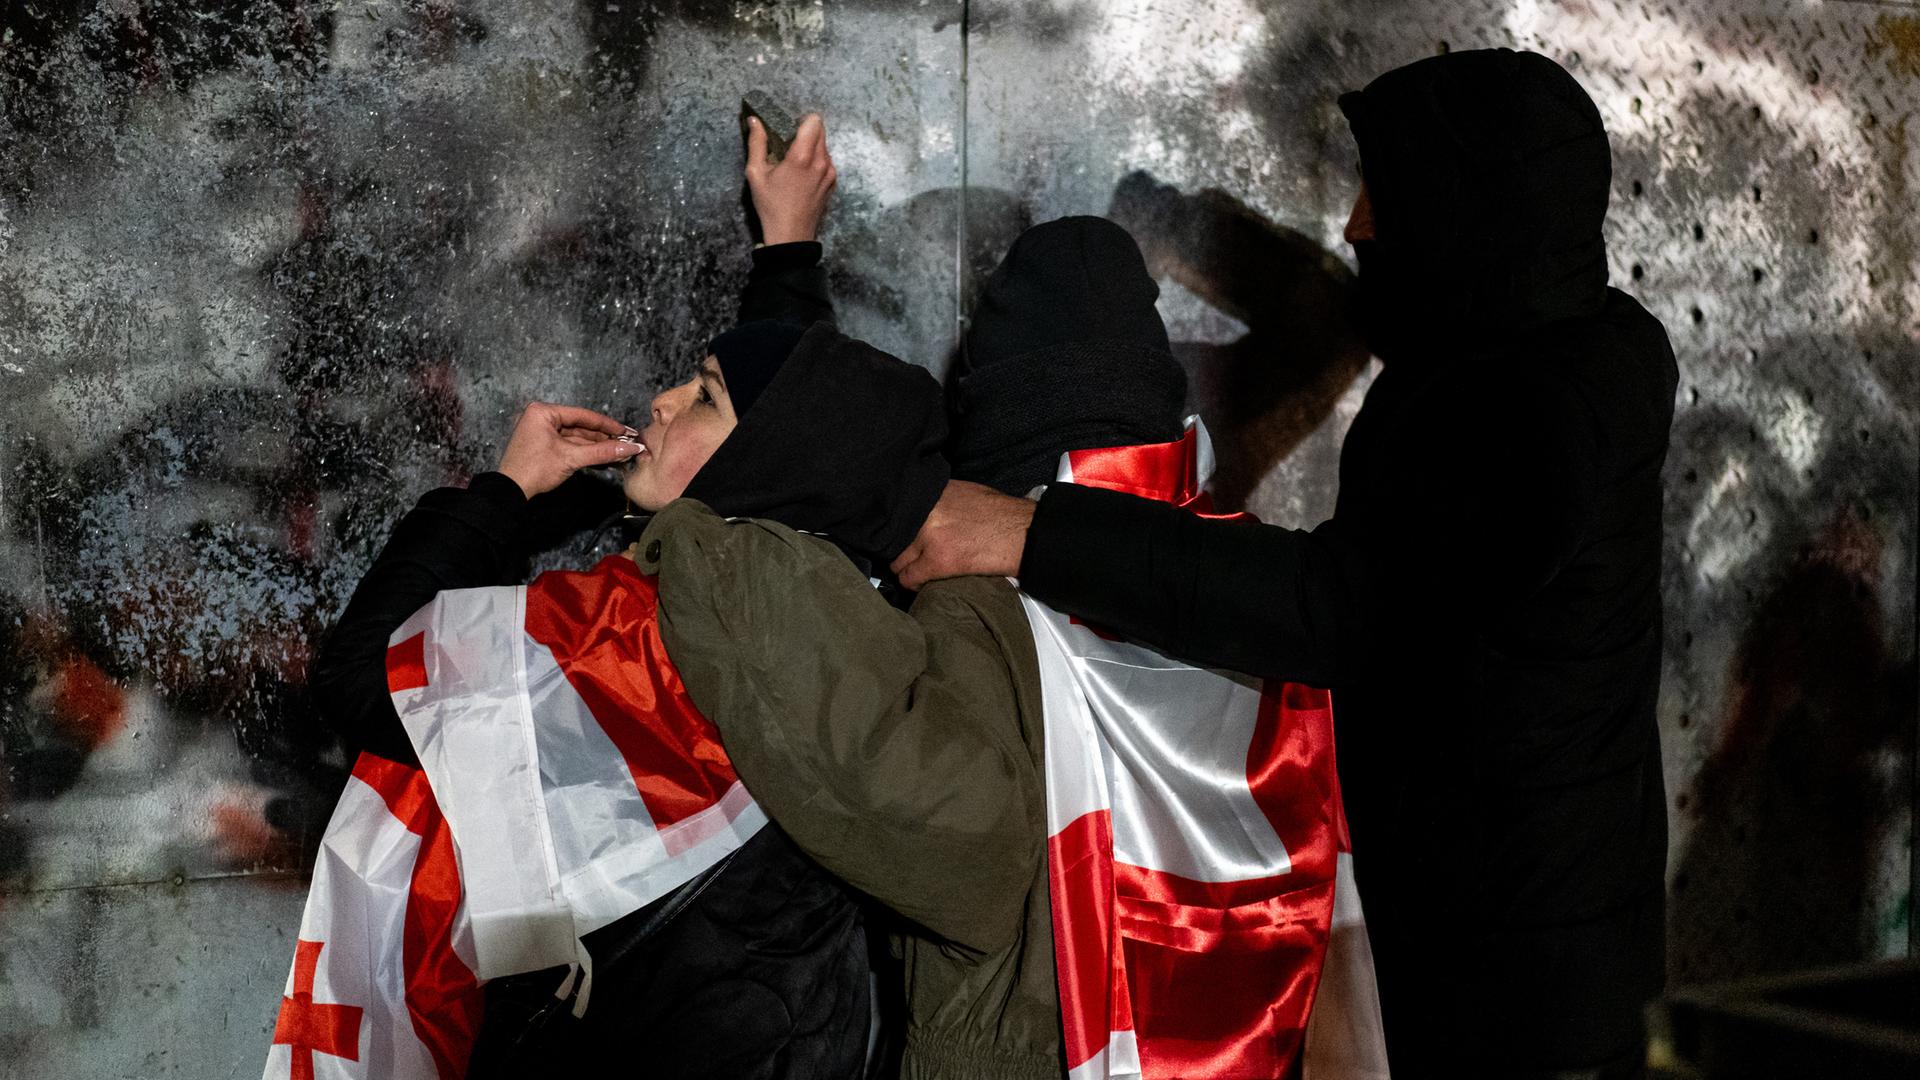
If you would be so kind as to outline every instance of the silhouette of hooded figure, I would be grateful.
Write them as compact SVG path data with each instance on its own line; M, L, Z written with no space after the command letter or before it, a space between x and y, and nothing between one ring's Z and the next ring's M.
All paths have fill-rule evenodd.
M1116 493L1053 483L1038 504L1021 567L1022 587L1041 601L1189 660L1333 689L1342 781L1396 1075L1631 1075L1644 1058L1641 1008L1662 989L1666 820L1655 713L1660 663L1661 475L1678 372L1663 327L1631 298L1609 287L1602 229L1610 183L1609 147L1596 108L1570 75L1542 56L1498 50L1439 56L1390 72L1341 102L1358 144L1378 238L1358 245L1364 328L1384 366L1345 440L1335 516L1310 532L1210 520Z

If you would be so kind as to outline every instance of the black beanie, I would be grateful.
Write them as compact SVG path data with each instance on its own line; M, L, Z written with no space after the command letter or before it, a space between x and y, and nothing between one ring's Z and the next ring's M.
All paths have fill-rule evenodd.
M1183 423L1187 376L1170 351L1167 333L1155 305L1159 290L1130 234L1113 222L1094 217L1069 217L1035 226L1019 236L986 284L971 320L964 363L954 384L954 432L949 448L955 476L1019 495L1054 478L1060 454L1069 450L1163 442L1179 438Z
M768 518L794 529L826 535L871 570L889 565L912 541L948 482L949 468L941 449L946 432L944 400L938 382L925 370L840 334L822 321L809 328L751 413L743 417L683 492L724 516Z
M756 320L742 323L712 339L707 353L718 360L725 386L736 416L744 415L772 381L807 329L792 322L776 320Z

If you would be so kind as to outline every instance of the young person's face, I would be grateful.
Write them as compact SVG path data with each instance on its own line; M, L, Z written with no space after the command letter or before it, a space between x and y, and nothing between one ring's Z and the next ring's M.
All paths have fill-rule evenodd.
M678 498L738 423L716 358L711 356L702 361L694 379L656 395L651 405L651 422L640 435L646 450L634 457L623 485L627 497L640 508L655 512Z

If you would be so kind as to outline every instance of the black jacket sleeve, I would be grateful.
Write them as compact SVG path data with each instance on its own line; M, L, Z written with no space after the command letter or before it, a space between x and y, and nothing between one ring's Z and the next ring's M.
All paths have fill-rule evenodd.
M1244 522L1205 519L1178 507L1120 493L1068 484L1050 484L1036 511L1020 572L1021 587L1035 598L1101 627L1196 663L1323 686L1338 682L1344 645L1365 631L1361 614L1370 604L1367 566L1331 522L1310 532Z
M835 322L827 274L821 264L823 248L817 240L759 247L752 252L752 265L741 297L739 322L769 319L783 320L806 326L818 321Z
M1606 424L1578 389L1550 380L1517 388L1496 405L1439 402L1432 431L1416 424L1371 490L1365 519L1336 518L1310 531L1204 517L1133 496L1067 484L1049 485L1036 510L1020 568L1021 588L1044 603L1192 662L1338 689L1358 676L1390 636L1468 631L1468 624L1520 602L1550 582L1582 542L1607 473ZM1480 414L1500 422L1467 423L1449 419Z
M523 583L532 554L608 517L623 505L618 489L595 477L578 474L560 488L528 501L514 481L496 471L475 475L466 488L440 488L426 494L404 517L360 583L316 656L309 685L321 716L350 747L411 765L418 760L395 712L387 688L385 661L389 635L442 590Z

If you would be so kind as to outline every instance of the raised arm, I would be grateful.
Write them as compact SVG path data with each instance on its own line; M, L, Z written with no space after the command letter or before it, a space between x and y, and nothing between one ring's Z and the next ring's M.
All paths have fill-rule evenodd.
M739 321L776 319L808 326L817 321L835 321L818 233L838 177L826 144L824 123L816 113L803 118L791 147L778 163L768 162L766 131L757 116L749 121L746 176L755 212L761 221L765 243L754 250L748 280L741 297Z
M909 616L891 608L842 554L822 541L764 522L727 523L698 503L682 499L659 514L641 539L642 568L660 575L660 625L670 655L701 711L719 727L733 764L758 801L809 855L853 885L948 941L984 951L1013 939L1046 835L1038 764L1021 732L1022 717L1037 716L1037 703L1019 700L1038 675L1015 670L1035 660L1019 601L1004 581L959 581L924 591Z

